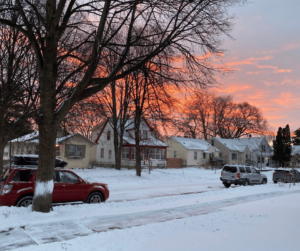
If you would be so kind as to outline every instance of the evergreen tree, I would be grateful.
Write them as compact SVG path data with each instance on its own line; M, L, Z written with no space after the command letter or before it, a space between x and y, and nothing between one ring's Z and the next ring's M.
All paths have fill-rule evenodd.
M283 161L288 163L289 161L290 163L291 157L292 147L292 143L290 133L290 129L288 123L285 128L284 128L282 132L283 132L283 137L284 153L284 159Z
M273 140L273 152L274 154L272 158L274 161L278 161L281 166L284 158L283 156L284 150L282 135L282 129L283 128L279 127L275 140Z
M273 145L274 151L273 160L278 161L281 166L285 166L284 165L285 162L289 162L291 158L292 147L291 143L292 143L290 135L290 132L289 125L286 125L286 127L282 129L283 128L279 127L276 137L277 138L273 141Z
M296 145L300 145L300 128L298 129L294 132L295 136L295 138L293 140L293 144Z

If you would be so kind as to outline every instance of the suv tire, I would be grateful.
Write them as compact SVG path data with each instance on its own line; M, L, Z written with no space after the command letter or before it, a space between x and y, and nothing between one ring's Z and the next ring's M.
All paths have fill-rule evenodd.
M33 200L33 196L26 196L20 199L19 200L16 205L18 207L27 207L31 205Z
M263 179L261 183L263 185L267 184L267 180L265 179Z
M250 181L247 179L246 179L243 184L245 186L249 186L250 185Z
M274 180L273 182L276 184L278 182Z
M226 188L229 188L231 185L231 183L227 183L225 182L223 183Z
M86 202L90 204L94 204L103 202L104 201L103 196L100 192L92 192L87 198Z

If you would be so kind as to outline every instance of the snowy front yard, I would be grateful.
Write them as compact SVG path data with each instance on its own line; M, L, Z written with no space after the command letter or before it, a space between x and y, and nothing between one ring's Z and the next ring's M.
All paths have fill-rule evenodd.
M194 168L178 169L162 169L154 170L150 175L145 170L140 177L135 177L135 170L126 170L100 169L91 170L77 170L78 175L87 180L107 183L110 190L110 197L106 203L90 205L86 204L58 206L54 207L54 211L48 214L34 213L26 208L0 207L0 250L44 250L106 250L115 251L128 250L132 251L145 250L202 250L207 251L236 249L249 250L299 250L300 219L299 215L300 201L300 186L273 184L272 179L272 172L266 173L268 177L268 185L244 186L234 186L226 190L220 180L220 171L207 170Z

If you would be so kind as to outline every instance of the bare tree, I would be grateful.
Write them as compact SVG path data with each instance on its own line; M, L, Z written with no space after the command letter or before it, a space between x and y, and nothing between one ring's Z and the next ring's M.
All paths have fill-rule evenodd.
M35 71L34 56L28 43L28 39L18 30L9 26L0 23L0 96L0 173L3 173L3 163L4 149L9 140L16 138L31 132L31 125L30 114L31 112L37 97L37 91L34 87L34 83L37 78L37 72Z
M39 128L40 142L40 159L36 182L36 187L32 210L42 212L49 212L51 208L53 185L53 180L55 153L55 141L57 129L73 105L104 89L109 84L138 70L151 60L162 57L165 50L173 50L174 60L180 58L185 60L187 77L200 83L200 79L211 77L217 69L210 63L209 57L199 57L199 54L205 54L210 53L217 56L224 51L220 47L223 34L229 35L231 28L231 18L226 10L230 6L244 0L206 0L190 1L176 0L172 1L164 0L154 2L150 0L118 1L91 1L41 0L22 1L0 0L0 22L15 28L22 32L30 42L35 54L39 75L38 86L40 90L39 111L35 118ZM107 74L102 63L111 50L116 56L117 60L112 70ZM4 14L10 11L15 12L18 18L15 23ZM134 56L130 53L132 48L146 49L143 54Z

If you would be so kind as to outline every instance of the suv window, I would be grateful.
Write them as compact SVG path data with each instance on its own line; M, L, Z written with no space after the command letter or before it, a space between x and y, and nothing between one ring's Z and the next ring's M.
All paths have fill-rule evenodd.
M241 173L245 173L245 168L243 167L239 167Z
M11 168L6 168L8 169L4 169L3 173L1 175L1 181L4 182L6 181L13 169Z
M251 173L251 168L250 167L246 167L246 169L247 173Z
M237 172L237 168L233 166L225 166L223 170L224 171L228 172L235 173Z
M73 174L69 172L58 172L59 175L56 177L59 181L57 182L70 183L78 183L79 181L78 182L78 177Z
M20 170L16 172L12 180L12 181L19 182L28 182L34 173L36 171L32 170Z

